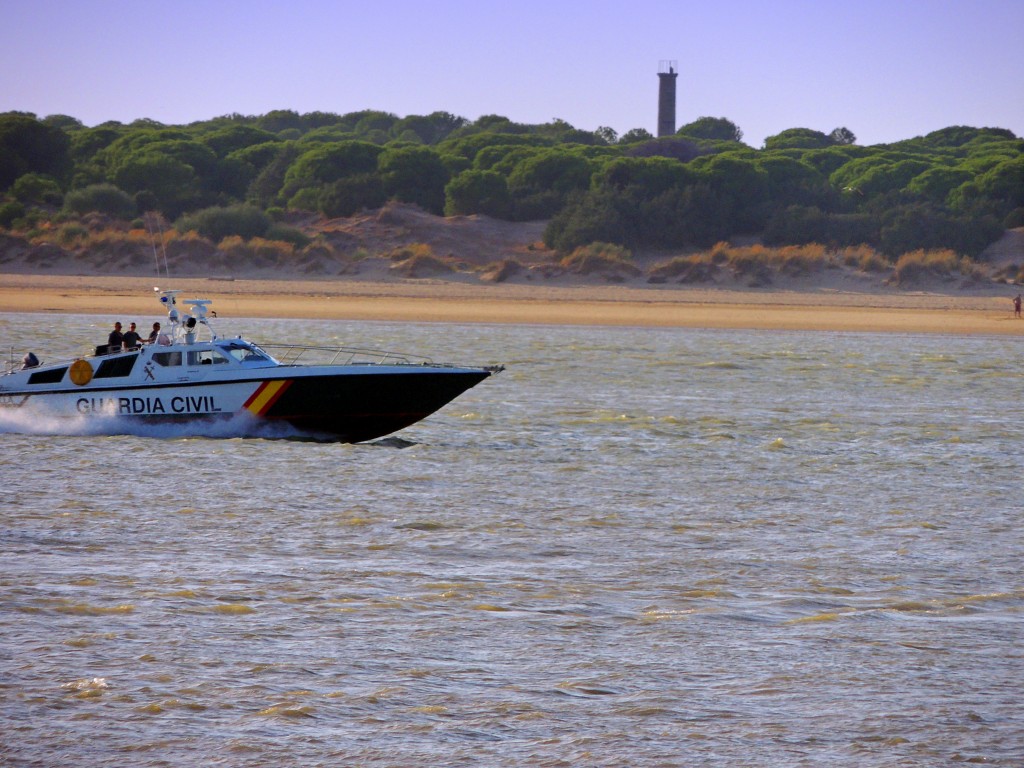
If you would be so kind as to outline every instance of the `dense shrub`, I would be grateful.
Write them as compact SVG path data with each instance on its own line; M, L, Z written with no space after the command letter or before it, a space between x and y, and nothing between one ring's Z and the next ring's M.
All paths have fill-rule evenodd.
M118 219L131 219L137 212L135 201L128 194L111 184L105 183L93 185L69 192L64 199L64 209L80 216L90 212L100 212Z
M350 216L363 209L375 208L384 204L387 198L380 177L375 173L362 173L345 177L325 186L319 193L317 200L317 209L329 218Z
M755 235L770 245L823 243L833 250L865 243L893 258L904 251L947 249L974 256L999 237L1003 228L1024 225L1024 142L1008 130L956 126L890 145L856 146L854 133L842 127L829 134L806 128L788 129L768 138L760 151L742 144L739 128L726 118L701 118L680 129L681 135L656 139L641 131L630 131L616 144L613 130L581 131L558 119L539 125L518 124L501 115L486 115L471 123L448 113L402 117L370 109L345 115L277 110L260 117L232 115L185 126L167 126L147 120L89 128L60 114L41 120L24 113L0 113L0 188L26 208L4 207L0 225L56 230L62 216L95 213L122 220L153 210L195 228L215 238L265 236L268 223L254 210L240 205L316 210L328 216L345 216L396 199L448 214L484 213L504 219L548 219L545 242L564 254L596 241L649 249L706 247L738 235ZM53 213L68 188L63 213Z
M744 133L731 121L725 118L717 118L705 116L683 126L676 131L675 135L704 140L740 142Z
M935 250L949 248L958 253L975 257L1002 234L1003 227L994 217L987 215L958 215L942 207L937 207L926 204L913 204L893 207L881 216L882 223L878 244L881 250L892 257L918 249Z
M589 188L593 167L585 157L564 151L550 149L535 154L520 161L508 176L508 188L517 220L533 220L549 218L562 208L571 194Z
M53 178L64 178L71 167L69 135L59 128L44 123L27 114L9 112L0 114L0 191L6 190L17 179L26 174L41 174Z
M443 213L445 202L445 189L450 177L449 171L436 151L422 146L415 146L395 149L387 149L378 157L378 173L387 198L417 205L426 211L439 215Z
M318 209L319 201L321 193L319 189L311 187L307 187L299 190L288 200L287 207L288 211L313 211Z
M764 142L765 149L771 150L786 149L820 149L829 147L836 143L832 137L816 130L804 128L792 128L775 135L767 137Z
M641 158L646 157L662 157L674 159L686 163L710 151L691 141L683 138L667 137L649 140L633 144L626 149L626 156Z
M769 245L825 243L833 247L853 246L863 244L877 244L879 239L877 221L868 214L842 214L826 213L816 207L791 206L783 210L777 211L768 222L763 235L764 242Z
M445 188L446 203L445 204L445 215L467 215L480 213L500 218L508 214L511 202L505 176L495 171L470 169L454 177Z
M25 206L20 202L14 201L0 203L0 227L10 228L16 220L23 218L26 212Z
M255 207L247 205L238 205L229 207L215 207L204 209L182 217L175 224L175 228L180 232L194 231L215 242L231 236L236 236L246 239L264 236L271 224L271 220L264 212Z
M57 241L61 246L70 247L83 242L89 238L89 230L85 227L79 224L70 223L63 226L57 231Z
M35 173L30 173L19 177L11 187L11 194L18 200L27 204L41 204L59 206L63 200L63 194L59 184L51 177Z
M356 174L376 173L381 148L367 142L348 141L338 143L315 145L301 154L290 163L284 176L282 193L290 197L303 187L313 187L318 188Z
M313 240L300 230L296 228L278 223L275 223L268 227L264 237L268 240L288 243L297 249L302 249L307 247Z
M626 200L609 189L598 189L582 195L575 196L564 209L555 215L546 226L543 236L544 244L564 254L575 248L596 241L627 243L633 241L635 237L626 218L620 211L620 207L626 205Z

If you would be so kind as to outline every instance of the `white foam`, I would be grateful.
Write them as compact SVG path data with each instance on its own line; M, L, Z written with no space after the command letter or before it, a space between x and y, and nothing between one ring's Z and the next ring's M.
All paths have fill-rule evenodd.
M287 424L259 419L247 413L235 414L225 419L176 422L155 422L96 413L87 415L57 416L38 411L9 411L0 411L0 434L73 435L94 436L127 435L165 439L177 439L193 437L224 439L238 438L299 439L312 437Z
M84 678L76 680L63 684L61 688L74 691L83 691L100 690L109 688L109 684L105 678L97 677L90 678Z

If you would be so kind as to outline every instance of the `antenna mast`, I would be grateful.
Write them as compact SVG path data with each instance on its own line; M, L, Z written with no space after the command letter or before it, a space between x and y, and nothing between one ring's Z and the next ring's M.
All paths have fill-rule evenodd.
M156 235L159 231L160 251L163 255L164 269L165 276L170 280L169 271L169 267L164 240L161 217L159 213L151 211L145 214L144 219L146 223L147 230L150 236L155 261L156 273L158 280L161 276L160 261L160 254L158 254L156 244Z

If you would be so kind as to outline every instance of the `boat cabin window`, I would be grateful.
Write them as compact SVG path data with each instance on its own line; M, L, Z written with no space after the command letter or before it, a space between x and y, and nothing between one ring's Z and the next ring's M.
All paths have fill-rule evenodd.
M191 366L200 365L210 365L225 364L229 363L229 359L218 348L187 352L187 365Z
M63 378L68 366L58 368L34 372L29 377L28 384L40 384L59 383Z
M164 367L179 366L182 362L181 351L175 351L173 352L160 352L152 354L152 360L159 365Z
M266 362L270 360L266 355L257 349L244 343L235 341L228 344L222 348L241 363Z
M102 361L94 374L94 378L102 378L125 377L130 374L138 358L138 354L131 354L108 358Z

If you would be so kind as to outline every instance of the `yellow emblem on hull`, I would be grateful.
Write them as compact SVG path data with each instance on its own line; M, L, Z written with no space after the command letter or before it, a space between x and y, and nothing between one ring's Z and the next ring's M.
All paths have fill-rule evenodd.
M93 379L93 370L90 364L85 359L78 359L73 362L69 369L69 376L71 381L75 384L80 386L88 384Z

